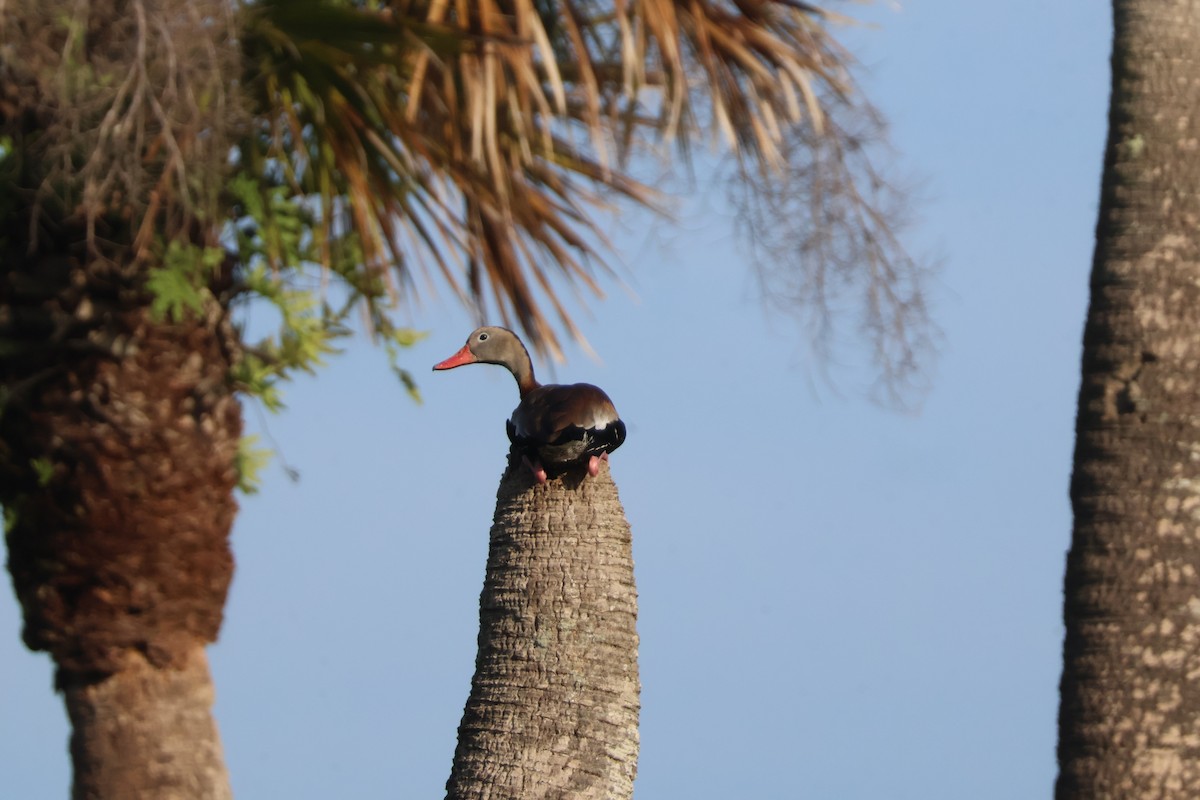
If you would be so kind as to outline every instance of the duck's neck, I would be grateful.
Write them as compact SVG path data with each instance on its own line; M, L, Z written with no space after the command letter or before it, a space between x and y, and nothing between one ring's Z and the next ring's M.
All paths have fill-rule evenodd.
M527 350L519 342L520 352L508 366L516 381L518 386L520 397L524 398L528 393L539 387L539 383L535 379L532 362Z

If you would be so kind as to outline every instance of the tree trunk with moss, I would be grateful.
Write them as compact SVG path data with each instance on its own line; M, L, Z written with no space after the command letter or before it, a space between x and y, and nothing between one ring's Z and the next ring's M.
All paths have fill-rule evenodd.
M540 486L512 456L499 488L484 587L481 595L479 647L472 687L463 717L447 795L452 800L492 798L620 800L631 797L638 755L639 681L637 667L636 599L630 529L606 464L595 479L570 473Z
M1065 639L1059 726L1058 799L1200 798L1200 487L1200 159L1200 0L1120 0L1116 1L1109 130L1084 350L1071 495L1075 519L1065 583Z

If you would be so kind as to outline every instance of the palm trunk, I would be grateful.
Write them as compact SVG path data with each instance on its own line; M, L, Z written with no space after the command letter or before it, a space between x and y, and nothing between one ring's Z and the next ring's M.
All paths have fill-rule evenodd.
M202 648L217 637L233 565L228 536L235 511L236 457L241 427L241 410L230 389L220 320L169 324L153 321L143 309L114 310L107 325L92 330L102 334L63 348L59 362L47 361L36 333L46 314L15 291L17 272L10 272L5 304L18 322L4 330L10 341L22 342L12 357L0 360L0 376L8 393L0 419L0 499L8 515L8 565L24 615L24 640L32 649L50 651L74 730L75 797L102 800L228 797L229 791L211 714L212 691ZM94 308L104 293L98 288L87 295Z
M633 573L630 530L606 465L595 479L569 475L539 486L512 456L499 488L481 607L476 672L462 721L447 796L451 800L494 798L560 798L614 800L631 797L638 752L639 679L637 670L636 595Z
M1116 0L1108 140L1084 350L1071 495L1075 519L1065 583L1066 632L1060 705L1057 798L1197 798L1200 792L1200 515L1200 194L1200 0Z
M71 750L75 769L73 796L77 800L96 798L160 798L164 800L198 798L225 800L232 797L215 724L211 714L214 692L203 649L197 647L178 670L154 667L139 654L129 652L125 666L99 682L84 682L64 687L67 710L73 727Z

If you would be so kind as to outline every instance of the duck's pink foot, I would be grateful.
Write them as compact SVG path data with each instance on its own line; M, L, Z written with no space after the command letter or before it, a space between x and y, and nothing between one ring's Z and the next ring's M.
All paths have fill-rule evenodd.
M608 461L609 459L609 453L607 452L603 452L599 458L604 461Z
M600 458L594 455L590 457L588 465L588 472L590 476L595 477L598 475Z
M538 462L532 461L526 456L522 456L524 464L529 468L535 479L540 484L544 484L547 480L547 474L543 466Z

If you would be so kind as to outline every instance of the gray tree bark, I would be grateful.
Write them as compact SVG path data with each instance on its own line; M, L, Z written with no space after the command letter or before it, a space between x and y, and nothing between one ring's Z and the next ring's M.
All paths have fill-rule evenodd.
M595 479L571 473L539 486L512 457L499 487L484 587L481 595L479 646L473 685L459 730L459 741L447 790L449 800L588 798L619 800L631 797L638 755L639 683L637 665L636 598L629 527L606 463Z
M1084 347L1071 494L1075 518L1065 583L1065 637L1059 729L1057 798L1196 799L1200 791L1200 0L1115 0L1109 130Z
M232 796L215 722L211 714L214 692L203 647L196 647L178 668L153 666L136 652L127 652L123 668L98 682L84 682L63 686L66 705L72 725L71 749L75 770L72 795L75 800L117 799L124 800L229 800Z

